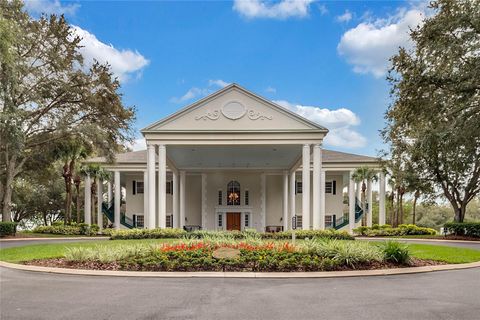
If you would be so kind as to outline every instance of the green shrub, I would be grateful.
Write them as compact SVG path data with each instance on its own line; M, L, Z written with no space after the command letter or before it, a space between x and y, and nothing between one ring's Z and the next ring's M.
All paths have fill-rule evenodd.
M480 222L467 222L459 223L455 222L445 223L444 227L447 233L453 233L454 235L461 236L475 237L478 238L480 237Z
M292 235L292 231L288 231L275 233L260 233L253 229L248 229L244 231L212 231L202 230L189 232L179 229L166 228L164 229L139 229L121 230L111 231L111 240L132 239L154 239L177 238L202 239L235 240L245 239L254 240L268 239L285 240L291 239ZM298 239L305 239L320 238L346 240L353 240L354 238L345 231L338 231L332 229L328 230L299 230L295 231L296 237Z
M16 234L16 228L17 224L14 222L0 222L0 237L8 236L10 235L12 236Z
M359 235L372 237L379 236L393 236L416 235L436 235L436 230L430 228L420 227L410 224L401 224L397 228L393 228L389 225L379 226L378 225L370 227L359 227L353 230L355 234Z
M407 245L400 243L396 241L385 241L381 246L384 256L384 260L390 262L401 264L407 264L410 259L410 253Z
M90 225L82 223L80 224L75 224L69 225L59 224L48 226L39 226L33 229L33 233L55 234L62 235L83 235L92 236L97 234L99 230L99 226L94 224Z

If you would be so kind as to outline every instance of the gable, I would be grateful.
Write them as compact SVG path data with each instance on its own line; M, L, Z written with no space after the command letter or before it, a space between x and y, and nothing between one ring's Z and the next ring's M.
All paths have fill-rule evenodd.
M288 110L250 92L235 84L232 84L193 104L162 120L151 125L142 130L142 132L181 131L317 131L327 132L328 130Z

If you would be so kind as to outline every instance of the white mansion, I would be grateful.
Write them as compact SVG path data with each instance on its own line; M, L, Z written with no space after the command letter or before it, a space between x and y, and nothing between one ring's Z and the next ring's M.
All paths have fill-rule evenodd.
M379 192L379 224L385 224L385 179L376 158L322 149L322 142L329 130L235 84L232 84L141 130L146 140L147 150L117 154L115 163L109 163L103 158L91 158L86 163L98 163L107 170L113 172L113 181L109 181L107 193L108 204L100 202L96 210L98 222L106 215L116 228L127 227L164 228L168 227L215 230L242 230L246 228L253 228L259 231L278 231L292 228L292 217L296 216L297 227L304 229L345 228L350 231L359 224L364 212L356 203L360 197L360 185L353 182L350 177L356 168L366 166L378 169L380 177ZM90 177L86 177L85 197L85 223L92 223ZM368 205L365 213L367 225L372 225L372 206ZM372 204L372 184L368 182L366 196L368 204ZM103 183L97 183L97 193L103 195Z

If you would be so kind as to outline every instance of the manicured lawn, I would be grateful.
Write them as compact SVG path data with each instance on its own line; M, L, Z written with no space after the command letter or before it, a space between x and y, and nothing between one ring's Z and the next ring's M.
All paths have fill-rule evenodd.
M161 243L173 241L177 239L149 239L145 240L127 240L105 241L99 241L53 244L45 244L31 245L19 247L6 248L0 250L0 260L3 261L15 263L37 259L45 259L62 257L66 247L94 247L95 245L110 246L119 246L127 244L140 243Z
M19 247L8 248L0 250L0 260L15 263L36 259L58 258L63 256L66 247L92 247L96 245L109 246L119 246L127 244L148 243L161 243L178 241L178 239L148 239L144 240L128 240L102 241L82 242L58 244L42 244ZM464 263L480 261L480 250L476 250L463 248L456 248L444 246L419 244L408 244L412 254L412 256L423 259L443 261L450 263ZM378 245L378 242L371 244Z
M467 263L471 262L480 261L480 250L469 249L465 248L458 248L443 246L434 245L416 244L409 244L412 255L418 258L431 260L444 261L450 263Z

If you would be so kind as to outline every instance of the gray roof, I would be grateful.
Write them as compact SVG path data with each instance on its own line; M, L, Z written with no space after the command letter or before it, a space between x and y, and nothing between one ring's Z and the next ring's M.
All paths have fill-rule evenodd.
M323 150L322 155L322 159L324 163L352 163L350 162L369 163L376 162L380 159L373 157L367 156L348 153L324 149ZM116 163L127 164L146 164L147 160L147 150L141 150L139 151L128 152L117 154L116 157ZM105 163L106 159L103 157L96 157L94 158L90 158L85 162L94 163Z

